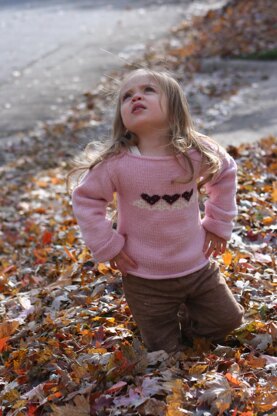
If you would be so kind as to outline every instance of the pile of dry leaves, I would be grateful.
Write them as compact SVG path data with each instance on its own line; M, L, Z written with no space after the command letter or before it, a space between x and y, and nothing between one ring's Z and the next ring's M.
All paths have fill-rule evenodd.
M224 7L214 10L208 11L205 16L194 17L191 21L185 21L173 29L174 43L168 46L168 53L173 56L180 56L184 58L195 57L208 57L212 56L231 57L245 56L277 50L277 32L275 18L277 14L277 3L273 0L231 0Z
M0 341L1 360L0 371L0 415L112 415L217 415L248 416L272 414L276 401L276 349L277 329L275 321L274 283L274 228L275 214L273 206L277 199L277 189L274 174L276 170L276 138L268 137L253 145L244 145L227 149L237 160L239 185L238 192L239 214L233 236L228 250L219 261L228 284L246 309L246 323L230 336L225 345L213 345L196 338L193 348L185 348L183 352L169 357L164 351L147 353L140 341L137 329L123 295L120 274L105 264L95 264L79 238L79 230L73 217L69 197L65 188L69 142L63 145L48 133L47 139L49 146L45 146L45 137L34 138L30 148L2 167L0 173L1 188L0 271L1 310ZM65 162L58 166L53 162L63 158Z

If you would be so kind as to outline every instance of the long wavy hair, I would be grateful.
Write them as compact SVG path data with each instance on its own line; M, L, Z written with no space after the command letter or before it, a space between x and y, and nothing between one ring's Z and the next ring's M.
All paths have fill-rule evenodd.
M221 165L221 158L218 151L220 147L218 143L209 137L200 133L195 130L185 95L180 85L172 76L165 72L159 72L144 68L131 71L124 79L118 92L112 132L112 138L105 143L97 144L94 142L89 143L86 148L73 162L75 166L68 174L68 188L72 189L80 180L86 172L94 167L101 162L112 156L120 154L122 150L138 144L138 140L135 134L127 133L121 117L121 102L120 98L122 89L126 81L135 75L146 75L157 83L167 98L167 108L169 131L169 145L173 148L176 155L181 153L188 163L190 170L189 178L176 178L175 183L188 183L193 179L194 173L193 165L188 154L189 150L194 149L198 150L203 158L205 166L205 172L204 176L200 178L197 185L199 193L204 185L214 177L219 170Z

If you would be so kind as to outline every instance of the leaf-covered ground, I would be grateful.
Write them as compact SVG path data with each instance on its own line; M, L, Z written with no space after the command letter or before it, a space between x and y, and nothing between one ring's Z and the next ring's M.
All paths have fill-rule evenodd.
M276 138L268 137L253 145L228 148L237 161L239 185L238 192L239 213L234 233L227 252L219 261L228 284L246 309L246 323L228 338L225 345L212 345L196 338L193 349L185 348L183 352L170 357L165 352L147 353L141 344L136 326L132 319L122 291L120 274L104 264L94 264L85 246L80 243L78 228L72 214L70 199L66 192L64 177L67 170L66 162L51 169L51 160L66 159L67 144L62 145L47 132L47 147L44 137L34 139L28 151L19 148L11 150L16 157L1 168L1 274L0 286L1 306L0 343L1 357L0 376L1 392L0 394L2 415L43 415L47 414L110 415L136 414L147 415L199 415L220 414L244 416L270 414L276 405L276 390L277 386L275 348L277 336L274 271L275 216L274 207L277 198L276 167Z
M66 191L65 176L70 167L70 161L81 141L86 141L92 129L102 128L101 121L104 111L98 104L97 93L87 93L82 104L59 122L46 125L27 142L7 147L4 156L5 162L0 168L0 213L1 217L0 234L0 416L76 415L80 416L99 415L186 415L207 416L212 415L255 416L276 414L277 379L276 374L276 344L277 340L275 260L276 246L276 208L277 194L276 169L277 137L267 137L254 144L227 148L238 164L238 197L239 213L233 235L227 251L219 261L222 272L237 299L246 309L246 323L229 336L223 345L214 345L204 340L195 339L193 348L185 347L183 352L169 356L163 351L148 353L143 346L123 294L120 274L106 265L93 263L90 254L81 241L78 228L72 214L69 196ZM183 57L176 54L174 59L180 75ZM151 62L151 66L159 66L157 53ZM115 207L111 205L109 211L111 216Z

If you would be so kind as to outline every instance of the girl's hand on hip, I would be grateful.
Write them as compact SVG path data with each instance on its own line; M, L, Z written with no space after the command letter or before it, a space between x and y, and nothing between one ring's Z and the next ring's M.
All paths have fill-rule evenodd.
M206 230L206 235L203 250L204 253L207 258L213 253L213 256L216 257L216 256L224 253L226 249L227 241L224 239Z
M121 271L122 275L125 276L127 275L127 270L129 267L133 268L137 268L137 264L122 250L120 253L110 260L110 265L113 269L117 269Z

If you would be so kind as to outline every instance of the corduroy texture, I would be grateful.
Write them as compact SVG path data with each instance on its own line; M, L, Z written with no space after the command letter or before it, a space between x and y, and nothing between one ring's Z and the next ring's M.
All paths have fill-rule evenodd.
M73 209L84 240L97 261L108 261L123 249L139 266L135 269L128 269L128 273L150 279L161 279L179 277L190 274L204 267L209 261L203 253L206 229L227 240L231 237L234 219L237 213L236 200L236 163L227 152L221 150L222 166L215 179L205 186L210 198L205 203L205 216L201 221L196 180L203 175L202 159L199 152L193 149L189 152L194 168L194 179L187 184L171 183L177 177L189 177L189 166L182 155L174 156L153 157L134 154L126 150L120 154L100 163L87 174L81 183L74 191L72 197ZM117 192L118 209L119 213L117 230L113 230L111 222L106 218L106 205L113 200L113 192Z
M140 278L129 274L123 278L123 286L126 299L140 332L145 345L149 351L163 349L168 352L174 352L183 349L181 334L188 341L192 342L194 337L205 337L215 341L224 339L225 336L242 323L245 308L238 304L220 272L218 264L212 261L203 268L184 277L159 281ZM184 316L180 310L183 304L188 315Z

